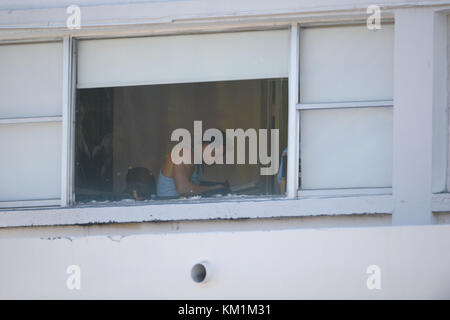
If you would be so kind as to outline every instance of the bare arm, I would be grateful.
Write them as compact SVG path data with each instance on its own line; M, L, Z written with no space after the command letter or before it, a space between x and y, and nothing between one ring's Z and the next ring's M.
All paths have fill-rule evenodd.
M200 194L205 192L223 187L221 184L210 186L201 186L194 183L190 181L191 173L191 167L185 164L173 165L173 177L175 184L176 190L178 194L186 196L191 196Z

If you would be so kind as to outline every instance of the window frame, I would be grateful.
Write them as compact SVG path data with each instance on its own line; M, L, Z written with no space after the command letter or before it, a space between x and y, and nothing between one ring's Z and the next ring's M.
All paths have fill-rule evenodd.
M319 103L300 103L300 66L297 66L298 72L297 87L299 92L295 94L297 99L296 105L297 119L297 127L299 127L301 111L310 110L342 109L357 108L363 108L394 107L394 103L393 99L389 100L374 100L352 101L327 102ZM349 196L360 195L364 196L375 195L392 195L392 187L358 188L341 188L319 189L301 189L296 185L297 196L301 198L331 196ZM320 26L314 25L314 28L319 27L329 27L334 25L327 24L327 25ZM300 41L302 26L299 26L299 32L298 41ZM393 24L395 29L395 22L388 20L383 23ZM300 141L300 134L297 129L297 141ZM297 160L296 168L299 169L298 158ZM354 26L363 25L355 23ZM297 151L293 154L298 154L298 149ZM296 176L296 181L298 181L298 176ZM345 24L341 24L342 26L346 26Z
M295 106L300 118L300 112L306 110L315 110L338 109L361 108L378 108L389 107L394 108L394 100L367 100L365 101L332 102L324 103L299 103ZM387 194L392 195L392 187L375 187L373 188L341 188L319 189L302 189L298 188L298 197L305 197L328 196L336 195L346 196L353 195L367 195L378 194L376 195Z
M0 201L0 210L5 209L25 208L36 207L56 207L62 205L62 198L60 194L60 198L42 199L12 200ZM0 118L0 126L11 124L22 124L45 123L60 123L62 128L64 127L64 118L63 109L62 107L60 115L39 116L25 117ZM61 43L64 47L64 42L62 38L56 38L50 37L52 38L27 39L23 40L3 41L0 42L0 46L3 45L28 44L51 43ZM61 150L61 154L63 154L63 150ZM63 184L61 184L61 188L63 188ZM61 179L63 175L61 172ZM64 58L64 51L63 54L63 60Z
M299 163L297 157L288 158L288 173L285 196L260 197L241 199L228 199L220 201L208 199L194 200L175 200L171 202L161 201L153 203L137 203L125 206L117 203L83 205L75 203L74 190L76 85L77 41L88 39L104 39L109 38L177 35L197 33L254 31L290 28L290 43L288 89L288 149L290 154L296 154L299 138L299 116L301 108L312 107L299 104L299 39L301 27L310 25L297 21L289 23L276 23L269 25L256 24L218 29L214 26L190 33L183 29L167 32L122 33L116 31L94 32L90 35L78 36L73 35L63 36L63 55L62 138L63 143L62 154L61 198L53 202L31 203L27 204L27 201L18 201L7 207L0 206L0 227L32 225L62 225L106 223L225 219L293 217L324 215L361 214L392 214L394 206L391 188L361 189L330 190L316 194L300 194L297 185ZM205 211L218 207L219 202L234 208L232 214L215 213L205 214ZM348 24L348 21L331 20L333 25ZM174 211L184 211L184 215L178 215ZM161 210L169 213L160 216ZM124 210L131 213L123 215ZM387 104L384 100L378 104ZM278 209L272 211L271 207Z
M62 176L61 191L61 207L67 207L74 204L74 185L75 163L75 135L76 95L76 65L77 59L76 40L71 36L63 37L63 48L64 52L63 63L63 92L62 96L63 102L62 110L63 116L62 155L61 178Z
M75 126L77 78L77 40L95 40L158 36L177 36L197 34L220 33L226 33L254 31L286 30L291 33L290 40L290 47L298 46L298 38L294 39L292 35L294 29L298 29L299 23L288 24L284 23L279 25L247 27L227 30L209 30L207 29L202 32L173 32L154 35L155 34L140 34L139 36L131 34L127 35L99 35L84 37L67 37L67 50L71 51L65 53L71 58L64 70L71 71L65 78L70 78L67 90L71 96L68 99L66 107L70 116L69 124L71 123L69 142L70 146L66 153L68 165L72 164L69 168L66 184L67 199L62 207L82 205L75 202L75 169L74 165L75 161ZM296 191L292 189L292 196L288 196L288 191L289 177L287 177L286 190L286 195L254 196L247 199L254 201L272 199L296 199ZM289 93L291 80L290 81L292 67L291 63L297 63L292 61L293 56L289 56L288 91L288 110L295 110L295 103L292 99L292 107ZM210 199L191 200L187 199L182 201L185 203L191 201L192 203L201 202L210 202ZM288 142L290 137L289 128L289 114L288 117ZM236 197L225 201L236 201ZM294 78L296 84L299 78ZM111 203L111 207L118 204ZM293 45L292 41L296 42Z
M278 29L290 29L290 41L288 87L288 154L298 154L298 143L295 142L300 140L300 114L302 110L313 110L339 108L337 109L350 108L383 107L394 107L394 100L375 100L317 103L300 103L300 40L302 27L312 27L347 26L349 22L339 22L319 24L303 24L299 22L294 22L290 24L283 24L269 28L260 27L239 29L235 30L226 30L221 32L260 31ZM384 195L392 195L392 187L368 188L351 188L331 189L301 190L298 185L299 159L295 157L288 157L287 169L286 194L275 197L281 199L296 199L322 197L336 197ZM72 96L69 108L75 111L76 105L75 97L76 87L76 63L77 59L76 48L76 40L85 40L119 38L119 37L109 37L95 36L78 38L67 37L68 46L72 47L70 58L71 59L69 68L72 74L70 86ZM67 188L69 195L66 205L76 205L73 182L74 169L72 166L69 179L71 183ZM75 153L75 140L70 140L71 145L68 156L73 164ZM384 19L383 23L395 24L392 19ZM171 35L183 35L183 33L176 33L163 34L160 36ZM356 21L353 25L363 25L361 21ZM206 31L202 33L216 33L222 31ZM253 199L265 199L265 196L258 196ZM235 199L231 199L228 201L235 201ZM142 36L152 36L150 35L139 35ZM71 130L74 131L74 125ZM202 34L198 32L196 34Z

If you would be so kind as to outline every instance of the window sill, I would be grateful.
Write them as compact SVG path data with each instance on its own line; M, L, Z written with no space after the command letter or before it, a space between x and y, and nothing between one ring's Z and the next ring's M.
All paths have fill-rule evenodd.
M114 223L157 222L168 221L217 220L261 218L300 217L306 216L368 214L389 214L393 213L394 203L392 195L366 195L364 196L355 196L299 199L269 198L265 197L228 199L217 201L217 199L193 199L149 202L107 203L92 203L64 208L56 208L8 209L0 211L0 228L9 227L43 226L101 224Z

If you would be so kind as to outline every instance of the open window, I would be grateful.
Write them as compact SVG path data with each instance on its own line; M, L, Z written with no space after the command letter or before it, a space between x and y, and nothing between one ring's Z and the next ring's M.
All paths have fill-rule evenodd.
M231 196L280 195L283 191L280 179L280 155L287 145L288 74L289 30L273 30L210 34L91 40L78 40L76 115L75 172L75 202L114 201L128 199L161 199L157 189L164 165L176 141L171 141L171 136L175 129L186 129L194 140L194 122L202 121L202 135L207 129L214 128L226 133L227 129L237 129L250 130L256 134L256 141L250 135L246 137L245 163L239 163L236 138L234 162L202 167L202 181L228 182ZM272 160L270 164L260 162L261 132L265 130L267 134L266 153ZM156 186L143 196L136 197L134 186L149 184ZM257 163L251 161L251 149L250 144L258 148ZM261 170L271 165L276 167L271 174L261 174ZM277 130L278 134L276 141L270 139L272 130Z
M183 35L74 40L76 49L72 51L72 39L56 42L1 45L0 50L2 68L12 77L1 76L2 104L0 123L2 150L9 150L2 158L1 207L55 205L81 202L122 200L135 197L129 186L130 178L136 186L154 180L156 186L167 156L175 142L170 138L175 129L183 128L195 137L194 123L202 121L202 134L209 128L255 130L257 150L261 147L259 132L266 130L268 138L265 144L268 157L277 162L273 173L263 175L261 170L270 166L258 152L256 164L250 161L250 135L245 137L246 145L243 163L236 162L218 167L205 167L202 173L205 181L230 182L230 194L238 196L281 195L286 191L284 184L289 179L286 158L288 138L299 142L299 194L343 194L347 190L358 192L391 193L392 175L392 114L393 24L383 24L382 30L372 31L360 25L299 28L300 37L289 30L248 31ZM68 113L70 97L61 97L61 92L70 91L72 75L75 81L74 114L63 116L61 104ZM288 128L288 113L293 111L299 116L298 129ZM278 130L277 148L273 148L271 130ZM292 86L299 89L299 95L293 98ZM292 47L299 44L300 51L297 57ZM72 53L76 70L72 70L70 59ZM156 199L157 191L145 199ZM293 71L299 65L299 78Z

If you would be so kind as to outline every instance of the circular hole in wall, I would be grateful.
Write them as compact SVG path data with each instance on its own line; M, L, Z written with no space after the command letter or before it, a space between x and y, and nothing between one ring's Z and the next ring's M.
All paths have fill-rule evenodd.
M193 281L197 283L201 283L205 281L207 274L207 270L206 266L202 263L198 263L194 265L191 270L191 277Z

